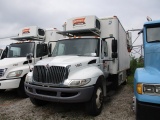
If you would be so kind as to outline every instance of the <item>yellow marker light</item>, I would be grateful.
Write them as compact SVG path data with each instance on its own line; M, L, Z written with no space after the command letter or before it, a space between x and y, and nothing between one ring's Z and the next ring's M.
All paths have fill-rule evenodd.
M138 94L142 94L143 86L141 83L138 83L137 86L137 92Z

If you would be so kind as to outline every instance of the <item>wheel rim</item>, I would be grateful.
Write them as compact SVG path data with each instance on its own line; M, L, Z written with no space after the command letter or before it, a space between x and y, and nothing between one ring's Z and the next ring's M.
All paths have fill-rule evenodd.
M102 89L99 87L96 92L96 105L98 109L101 107L103 100L103 96Z

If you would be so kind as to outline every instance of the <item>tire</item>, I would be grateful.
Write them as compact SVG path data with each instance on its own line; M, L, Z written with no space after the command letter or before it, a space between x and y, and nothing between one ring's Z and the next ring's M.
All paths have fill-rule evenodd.
M31 98L30 96L30 100L32 103L33 104L36 106L43 106L47 104L47 102L45 101L34 98Z
M26 93L25 92L24 84L25 80L25 76L21 78L20 84L17 90L18 95L23 98L27 98L28 97Z
M95 86L92 97L90 101L86 103L86 112L91 115L94 116L96 116L100 114L102 110L103 104L103 98L104 100L103 95L103 89L101 80L98 80Z
M138 109L138 107L137 103L138 105L137 100L136 98L135 109L136 120L140 120L139 117L139 115L140 113Z
M0 93L6 92L5 91L5 89L0 89Z

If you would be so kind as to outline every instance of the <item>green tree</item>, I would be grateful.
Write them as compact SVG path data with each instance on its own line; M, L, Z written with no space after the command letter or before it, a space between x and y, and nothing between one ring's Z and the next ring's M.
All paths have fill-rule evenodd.
M130 62L130 70L131 74L135 74L134 73L137 67L138 68L143 67L144 66L144 62L142 61L144 61L142 57L137 58L133 57L132 58Z

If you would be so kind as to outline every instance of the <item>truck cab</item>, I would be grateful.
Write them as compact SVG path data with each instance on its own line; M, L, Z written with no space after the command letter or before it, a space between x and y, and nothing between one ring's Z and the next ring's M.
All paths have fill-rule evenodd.
M38 106L46 103L46 101L58 102L77 103L82 102L86 103L86 109L87 113L95 116L100 114L103 106L104 97L108 97L108 90L111 88L108 86L112 85L111 89L117 88L121 84L126 82L126 70L130 68L130 63L129 53L127 49L127 35L124 29L119 21L117 17L114 17L99 19L95 16L82 16L84 17L73 18L69 19L64 27L64 31L60 31L56 33L58 33L68 37L67 38L58 40L52 53L52 56L36 63L32 72L29 72L26 77L25 84L25 90L30 99L33 104Z
M24 81L27 73L32 69L34 64L38 61L48 57L49 50L48 49L48 45L49 41L47 40L48 38L45 33L46 33L46 31L36 26L30 26L21 29L18 36L14 38L11 39L15 40L19 41L18 42L10 44L8 47L7 51L7 57L1 60L0 61L0 92L3 92L8 89L17 89L19 96L23 97L27 97L24 90ZM28 61L26 58L27 54L31 54L32 55L32 59ZM55 38L54 40L52 36L52 41L55 41ZM30 65L30 70L28 66L28 65Z
M134 76L134 95L135 95L133 100L134 104L134 108L136 115L136 119L141 120L158 120L160 117L159 110L160 112L160 79L159 81L160 75L160 66L159 62L160 58L160 34L159 35L160 29L160 21L151 21L145 23L143 29L143 37L144 57L144 68L140 68L136 69Z

